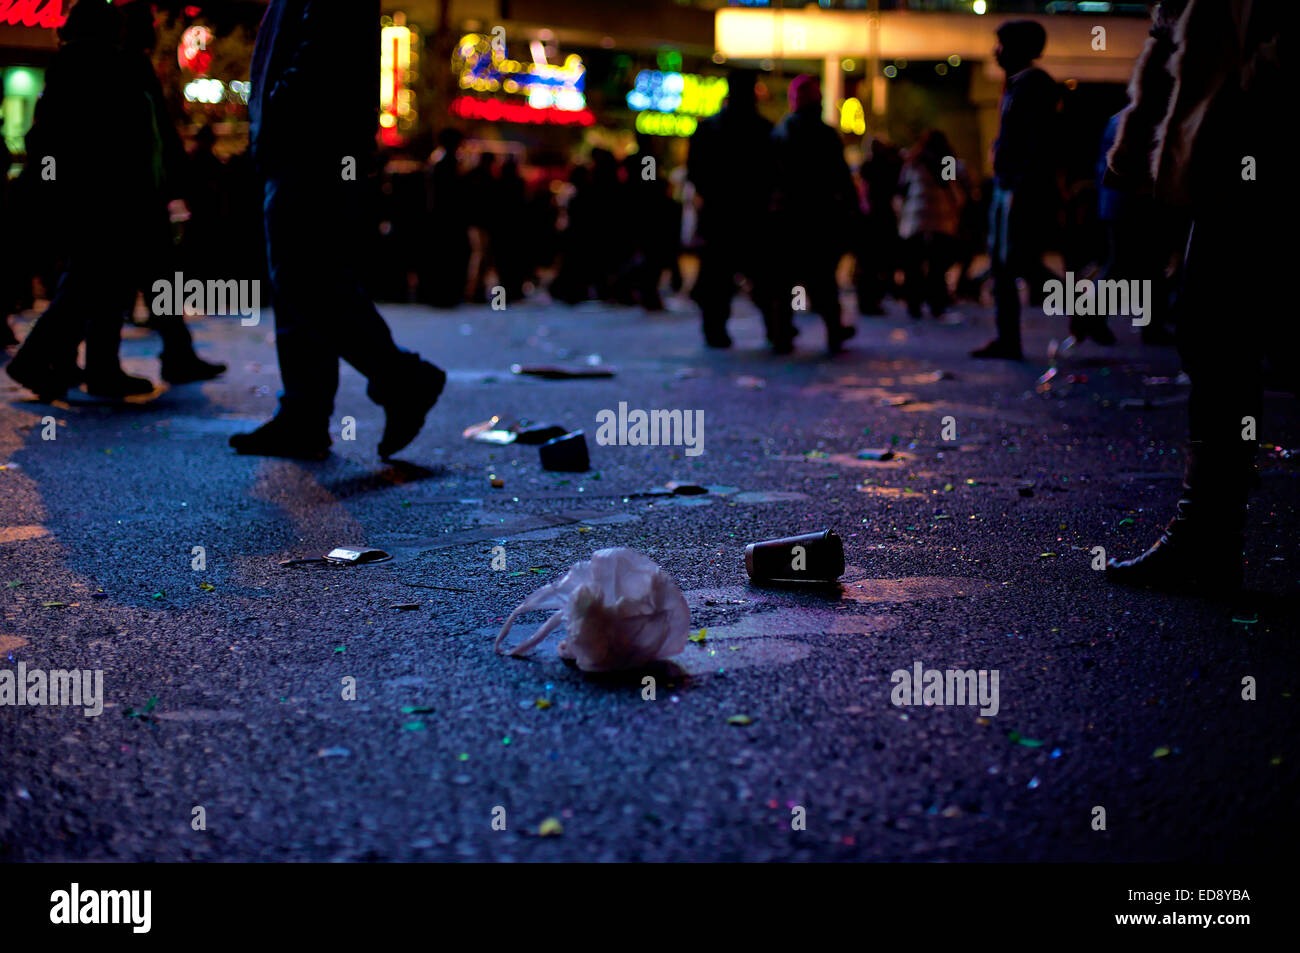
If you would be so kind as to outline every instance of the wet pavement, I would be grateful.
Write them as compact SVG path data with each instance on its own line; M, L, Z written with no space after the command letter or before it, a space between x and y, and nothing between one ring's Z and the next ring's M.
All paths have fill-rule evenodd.
M0 375L0 669L102 669L106 708L98 718L71 707L0 707L0 859L1087 860L1255 859L1288 851L1297 778L1297 532L1298 416L1294 399L1271 394L1248 550L1249 597L1240 605L1114 589L1091 566L1095 549L1131 555L1156 536L1177 495L1186 394L1172 350L1141 348L1131 328L1113 350L1079 348L1050 369L1046 355L1063 319L1030 318L1026 365L968 360L991 326L980 308L951 323L863 317L846 354L825 359L819 320L806 318L794 357L769 357L752 311L733 321L734 350L706 352L688 304L662 315L597 305L569 308L523 304L502 312L385 306L398 340L448 368L449 387L419 439L390 465L375 456L383 417L346 368L334 420L334 456L320 465L235 456L225 440L271 413L278 381L270 329L217 318L192 324L203 355L231 363L227 377L112 406L79 395L59 407L35 403ZM627 676L588 677L557 658L554 636L521 661L491 651L503 618L531 592L595 550L614 545L644 551L677 580L690 605L694 638L676 660ZM847 567L838 590L754 586L743 571L745 543L830 528L844 539ZM472 443L461 431L497 413L586 430L593 469L584 475L543 471L536 446ZM703 454L678 446L597 446L597 413L627 407L704 412ZM892 673L922 668L998 671L999 706L893 704ZM366 567L279 566L353 543L385 549L394 559ZM563 381L511 374L510 364L613 365L615 377ZM157 377L157 340L132 330L123 348L127 369ZM672 480L710 487L702 496L652 492ZM538 613L515 625L520 640L546 618Z

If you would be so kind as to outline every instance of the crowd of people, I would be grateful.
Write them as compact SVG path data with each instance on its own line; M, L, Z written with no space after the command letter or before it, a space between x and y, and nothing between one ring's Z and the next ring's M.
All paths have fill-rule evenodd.
M597 148L558 185L527 182L515 155L466 154L461 133L443 129L429 162L382 181L379 246L395 252L365 260L354 241L366 228L371 175L339 176L339 163L373 153L378 38L359 26L369 13L271 0L253 53L249 156L220 161L209 131L185 154L150 62L154 22L145 0L118 7L82 0L71 9L28 139L28 164L5 200L32 231L5 248L0 308L30 305L32 275L42 274L54 297L5 368L10 377L49 401L81 382L91 394L122 398L154 386L123 371L117 358L121 327L140 290L180 267L267 276L272 290L283 391L275 418L230 442L241 453L320 459L327 451L340 357L369 379L368 395L386 411L380 454L387 457L412 441L445 385L444 371L397 346L371 295L451 307L463 302L508 303L543 285L561 303L597 299L660 308L663 281L679 289L684 218L695 217L700 270L693 287L708 347L729 347L727 322L740 279L746 282L776 354L792 350L798 311L818 314L833 352L855 333L842 314L837 268L853 253L858 309L874 315L892 295L915 317L944 314L954 294L975 295L990 278L998 335L972 357L1022 360L1020 281L1038 298L1055 275L1043 264L1057 198L1059 85L1036 64L1048 37L1036 20L1001 22L995 58L1007 75L990 183L976 184L941 130L930 129L905 151L872 137L857 171L849 169L840 133L823 121L819 81L804 74L789 84L789 112L775 125L758 112L755 73L733 70L725 108L698 125L682 178ZM1240 544L1257 438L1242 427L1261 413L1266 350L1294 338L1274 296L1282 253L1265 228L1280 200L1283 162L1277 138L1284 20L1276 6L1236 0L1162 0L1134 76L1129 105L1111 121L1098 148L1099 216L1109 230L1101 277L1151 280L1157 291L1144 341L1165 344L1176 286L1179 345L1191 385L1189 462L1177 514L1157 544L1137 559L1110 564L1116 580L1150 583L1240 580ZM181 314L152 314L149 322L162 339L162 377L173 383L209 379L225 369L197 357ZM1103 314L1072 317L1071 336L1114 344ZM83 91L96 86L117 90L119 109L86 110ZM989 265L986 275L971 275L986 216ZM57 283L39 251L50 243L64 265ZM1189 235L1180 275L1167 267ZM1223 331L1243 311L1255 320ZM330 61L298 52L330 48ZM85 142L114 142L115 148L91 151ZM343 91L331 100L316 94L324 86Z

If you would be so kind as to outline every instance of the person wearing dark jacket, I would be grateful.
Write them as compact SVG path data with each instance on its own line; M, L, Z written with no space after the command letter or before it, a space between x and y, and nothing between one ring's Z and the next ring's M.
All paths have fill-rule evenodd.
M772 318L774 296L779 290L775 283L770 245L773 228L771 204L774 185L772 123L757 113L756 72L736 69L729 74L727 103L717 114L700 122L690 141L686 170L699 201L700 272L691 294L701 308L705 342L709 347L726 348L732 343L726 327L736 289L736 275L748 278L754 302L766 320L769 343L784 347L788 337L785 326L773 327Z
M776 297L781 315L776 333L785 335L773 344L778 353L790 352L795 331L791 315L805 297L807 307L821 316L826 326L828 351L836 354L857 329L842 323L836 269L849 241L858 211L857 194L838 133L821 119L821 89L817 78L807 74L794 77L788 91L790 111L772 132L777 173L776 192L776 232L787 243L782 259L783 287Z
M387 422L377 450L384 459L406 447L416 436L445 385L444 371L399 347L358 280L358 237L365 233L365 201L374 167L379 90L379 3L329 0L271 0L258 33L253 56L249 107L251 147L264 183L265 232L283 390L275 417L253 432L233 436L229 442L240 453L322 460L330 451L329 423L339 382L339 358L345 359L369 380L367 395L384 409Z
M1009 20L998 26L995 59L1007 76L1001 107L999 133L993 147L994 185L990 208L989 248L996 312L997 338L972 353L972 357L1023 360L1017 278L1035 279L1045 273L1041 262L1049 216L1055 205L1057 160L1056 135L1060 90L1050 75L1032 64L1042 54L1047 38L1045 29L1034 20Z

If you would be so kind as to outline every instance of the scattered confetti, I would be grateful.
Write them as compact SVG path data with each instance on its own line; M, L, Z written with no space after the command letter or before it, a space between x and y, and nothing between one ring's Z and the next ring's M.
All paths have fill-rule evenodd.
M1008 732L1008 737L1011 742L1022 746L1034 748L1043 747L1044 741L1026 737L1015 731Z

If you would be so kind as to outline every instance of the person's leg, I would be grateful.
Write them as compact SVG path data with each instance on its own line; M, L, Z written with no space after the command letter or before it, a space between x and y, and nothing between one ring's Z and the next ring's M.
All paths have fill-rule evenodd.
M1193 227L1186 254L1178 333L1180 353L1191 381L1188 452L1183 485L1174 516L1156 543L1136 559L1108 562L1108 576L1118 583L1178 587L1195 584L1206 590L1236 591L1242 583L1242 548L1248 495L1254 480L1254 464L1262 403L1262 352L1274 332L1273 284L1281 262L1273 259L1264 230L1246 214L1219 213L1200 216ZM1246 317L1225 330L1224 320L1235 313Z
M838 352L845 341L856 333L856 329L843 325L837 273L840 256L838 250L833 247L815 248L812 257L808 260L806 273L808 277L807 289L810 308L821 317L826 328L828 350L832 353Z
M726 239L708 241L701 249L700 268L693 294L701 309L703 332L707 346L722 348L729 347L731 343L726 327L735 290L735 262L728 249Z
M109 277L98 265L94 251L78 249L70 260L67 269L58 280L49 306L32 327L18 351L5 367L10 377L45 400L61 399L82 377L76 362L78 346L87 333L88 316L94 313L103 282Z
M1013 247L1012 216L1013 195L1011 191L995 186L990 204L990 221L989 248L997 331L997 337L984 347L971 353L973 357L1023 359L1020 335L1020 306L1015 269L1017 248Z
M926 299L933 317L939 318L952 303L947 283L947 273L955 258L955 238L941 233L932 233L927 236L925 253L926 265Z
M921 318L924 298L924 273L925 257L923 236L919 233L910 236L902 241L904 268L904 278L903 287L909 316L915 319Z

